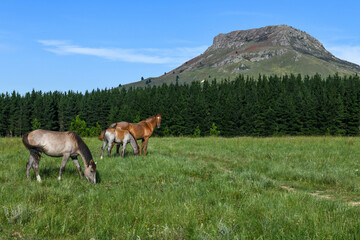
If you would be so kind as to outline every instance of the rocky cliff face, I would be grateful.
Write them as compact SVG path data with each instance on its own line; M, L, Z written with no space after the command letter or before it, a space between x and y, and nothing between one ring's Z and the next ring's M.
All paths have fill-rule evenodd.
M298 62L301 57L305 54L323 60L336 62L348 66L348 69L343 69L352 72L360 72L360 68L358 65L347 62L337 58L327 51L319 41L308 34L304 32L286 25L279 25L275 26L269 26L257 29L234 31L227 34L220 34L215 37L212 45L205 51L204 55L215 57L215 52L224 51L228 53L228 55L219 54L218 57L223 57L224 59L213 66L221 66L228 64L244 61L257 62L271 58L276 56L280 56L290 52L294 54L293 62Z
M278 26L269 26L262 28L247 30L243 30L231 32L227 34L220 34L214 38L213 45L206 51L213 51L219 49L229 49L233 48L242 49L250 43L262 43L267 46L276 46L291 47L304 53L321 55L324 54L331 55L323 46L320 42L306 33L297 29L295 29L286 25L280 25Z
M294 74L312 75L318 73L326 76L337 72L340 74L349 74L360 73L360 66L337 58L327 51L324 47L317 39L302 31L286 25L276 25L255 29L234 31L226 34L220 34L215 37L212 45L203 54L188 61L179 67L168 72L168 74L152 79L152 84L158 84L175 82L176 78L180 83L206 79L218 78L230 78L240 74L255 76L259 74L276 74L280 75L293 73Z

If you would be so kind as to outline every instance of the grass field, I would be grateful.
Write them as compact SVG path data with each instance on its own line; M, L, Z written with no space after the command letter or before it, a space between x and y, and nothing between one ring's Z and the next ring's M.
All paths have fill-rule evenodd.
M69 161L61 181L57 179L61 159L44 156L41 160L39 169L43 182L38 184L32 169L30 181L25 179L25 167L29 154L22 144L20 138L0 138L0 239L222 239L360 239L360 138L324 137L239 138L181 138L150 138L147 157L134 157L128 145L126 158L115 157L100 159L100 141L95 138L84 138L98 164L98 184L92 186L84 179L80 179L73 163Z

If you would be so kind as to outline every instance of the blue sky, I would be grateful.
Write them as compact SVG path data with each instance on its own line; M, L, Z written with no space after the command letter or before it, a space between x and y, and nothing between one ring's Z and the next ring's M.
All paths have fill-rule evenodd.
M214 37L220 33L263 27L269 25L286 24L306 32L319 40L332 53L338 57L360 65L360 20L359 15L360 1L252 1L186 1L97 1L93 0L81 1L1 0L0 5L0 93L9 92L14 90L22 94L33 90L52 91L65 91L69 90L80 91L109 88L139 80L143 77L155 77L169 71L206 50L212 43Z

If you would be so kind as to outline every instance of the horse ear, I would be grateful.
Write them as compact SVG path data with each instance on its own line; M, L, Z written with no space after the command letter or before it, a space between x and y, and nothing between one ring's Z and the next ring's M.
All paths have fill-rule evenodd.
M89 165L92 165L93 164L93 160L92 159L89 161Z

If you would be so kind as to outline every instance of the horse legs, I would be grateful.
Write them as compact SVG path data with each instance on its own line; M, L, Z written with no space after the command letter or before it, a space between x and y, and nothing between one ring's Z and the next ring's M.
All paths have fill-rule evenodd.
M137 139L135 139L136 145L137 145L138 153L140 149L139 145L137 141ZM141 153L140 154L141 156Z
M144 145L144 156L146 156L148 142L149 138L145 138L145 141L143 141Z
M76 157L72 158L72 159L77 169L81 179L82 178L83 178L82 174L81 167L77 158L78 157Z
M133 149L133 154L135 155L139 155L139 148L137 142L131 134L130 137L130 143Z
M120 144L117 144L116 149L116 156L117 156L121 155L119 153Z
M112 150L115 144L116 144L116 156L119 156L119 151L120 145L118 144L114 141L111 145L111 147L109 151L111 153ZM109 156L110 158L110 155Z
M34 155L30 154L30 156L28 162L26 166L26 176L27 180L29 178L29 174L30 170L33 165L34 162L36 158Z
M111 145L110 152L112 150L115 144L115 141L113 141L113 143ZM115 138L114 137L114 139L115 139Z
M140 155L142 155L143 150L144 146L144 141L146 140L142 139L140 151Z
M111 151L115 143L114 144L114 139L110 139L108 145L108 150L107 148L108 152L108 157L111 157Z
M41 152L35 151L31 151L30 149L30 156L28 162L26 166L26 176L27 180L29 178L29 174L31 167L32 167L34 171L38 182L41 182L41 178L38 172L38 167L41 155Z
M105 149L108 142L105 136L104 138L104 142L102 147L101 148L101 154L100 158L103 159L103 154Z
M125 157L125 150L128 143L130 142L133 148L134 148L134 152L135 154L136 145L135 143L136 141L132 135L130 134L126 134L122 142L122 146L121 155L123 157ZM134 147L135 144L135 149Z
M63 157L60 168L59 173L58 180L61 180L62 173L65 168L68 158L70 157L69 154L65 154L64 156L63 154Z
M41 178L38 172L38 170L39 162L40 158L36 158L34 162L33 163L33 169L34 171L38 182L41 182Z
M125 157L125 150L127 143L127 141L122 143L121 157ZM119 144L118 146L120 146Z

